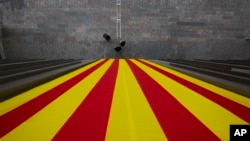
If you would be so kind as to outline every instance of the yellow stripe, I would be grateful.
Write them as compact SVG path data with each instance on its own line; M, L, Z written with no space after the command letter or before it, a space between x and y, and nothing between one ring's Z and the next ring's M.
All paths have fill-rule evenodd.
M141 60L164 70L168 72L176 75L182 78L198 85L218 94L229 99L245 106L249 108L250 108L250 99L246 97L240 95L231 91L224 89L212 84L210 84L201 80L195 78L184 74L179 72L166 67L164 67L160 65L144 60Z
M35 140L33 141L42 141L51 140L59 130L72 114L85 98L91 90L100 79L106 71L110 66L113 60L109 60L109 61L92 73L87 77L58 98L36 114L1 139L8 141L18 140L29 141Z
M215 103L204 97L193 91L161 74L154 70L136 61L132 61L135 63L141 68L149 75L153 78L166 90L173 96L184 106L195 116L207 127L216 135L222 140L229 140L229 130L230 124L249 124L235 115Z
M100 60L95 62L83 67L84 68L77 69L77 70L62 76L53 80L43 84L30 90L20 94L8 100L4 101L0 103L0 115L2 115L16 108L30 100L33 99L38 96L51 89L75 76L84 71L90 68L98 63L103 60Z
M115 89L110 116L107 130L106 139L108 141L130 141L139 140L143 141L148 140L156 141L167 140L160 126L145 97L128 65L126 64L125 60L120 60L119 65L119 69Z

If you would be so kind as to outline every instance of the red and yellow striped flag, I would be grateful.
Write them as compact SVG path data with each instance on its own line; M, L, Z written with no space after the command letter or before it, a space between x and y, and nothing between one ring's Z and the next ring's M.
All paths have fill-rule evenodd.
M70 73L30 90L10 99L0 103L0 140L7 141L40 141L54 140L87 141L130 141L134 140L143 141L159 141L163 140L178 141L201 141L229 140L229 128L231 124L250 124L250 99L240 95L205 82L173 70L142 59L102 59Z

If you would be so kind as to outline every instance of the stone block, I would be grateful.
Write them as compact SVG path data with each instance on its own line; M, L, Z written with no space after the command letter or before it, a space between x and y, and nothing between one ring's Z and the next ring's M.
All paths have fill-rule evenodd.
M205 23L203 22L186 22L182 21L178 21L175 23L179 26L205 26Z

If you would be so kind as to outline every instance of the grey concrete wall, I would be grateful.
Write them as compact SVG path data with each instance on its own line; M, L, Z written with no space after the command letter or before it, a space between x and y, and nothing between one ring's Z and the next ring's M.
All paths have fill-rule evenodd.
M181 59L250 59L250 46L244 39L250 36L250 0L122 0L122 38L127 41L126 46L123 51L118 53L113 50L117 43L116 38L116 0L0 0L0 4L4 29L4 44L6 56L12 59L39 59L44 58L48 59L69 58L91 59L111 57L126 57L156 59L178 58ZM104 33L109 33L113 39L110 43L105 42L101 35Z

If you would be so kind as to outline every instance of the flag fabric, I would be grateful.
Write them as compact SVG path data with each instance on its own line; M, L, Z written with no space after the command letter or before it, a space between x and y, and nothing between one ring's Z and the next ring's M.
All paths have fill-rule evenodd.
M163 66L151 62L143 59L101 59L97 61L65 75L20 94L10 99L0 103L0 140L7 141L44 141L51 140L66 141L70 140L77 141L135 141L163 141L167 140L174 141L206 141L229 140L230 134L230 125L248 125L250 122L250 99L233 92L224 89Z

